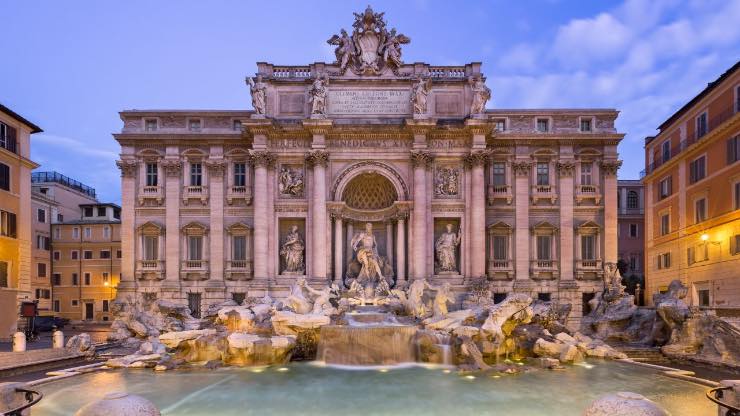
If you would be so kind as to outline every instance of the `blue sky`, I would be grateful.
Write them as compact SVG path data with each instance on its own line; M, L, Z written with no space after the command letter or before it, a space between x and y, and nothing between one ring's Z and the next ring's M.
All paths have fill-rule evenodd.
M122 128L117 112L123 109L246 109L251 107L243 76L255 73L257 60L289 65L333 60L332 48L324 42L333 34L352 25L352 12L364 10L368 1L283 1L278 3L239 1L74 1L2 0L3 31L0 47L4 58L0 67L0 101L42 127L46 132L33 136L32 157L46 170L57 170L97 188L100 200L120 202L120 177L114 163L120 150L110 134ZM481 61L493 94L491 108L612 107L621 111L617 127L627 134L619 149L624 162L620 178L636 178L643 165L642 141L666 118L740 58L740 0L512 1L414 1L372 1L375 11L385 11L387 23L413 39L404 49L404 61L447 65Z

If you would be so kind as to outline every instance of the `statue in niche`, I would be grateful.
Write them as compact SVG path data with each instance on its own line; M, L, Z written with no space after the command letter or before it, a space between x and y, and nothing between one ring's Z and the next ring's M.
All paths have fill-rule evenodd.
M435 244L435 250L437 257L437 263L439 272L457 272L457 261L456 252L461 240L461 231L460 229L456 235L453 231L453 224L446 224L446 231L437 240Z
M411 100L413 107L414 114L418 115L422 115L426 114L427 110L427 100L429 92L431 89L431 79L424 79L419 77L414 85L413 84L411 95Z
M485 107L487 102L491 97L491 91L485 84L481 77L470 78L471 89L473 94L473 98L470 111L471 115L479 115L485 113Z
M302 173L289 167L284 166L281 169L279 176L279 190L280 194L290 196L299 197L303 195L304 186L304 182Z
M364 231L358 233L351 239L351 246L355 254L355 258L348 268L348 282L350 285L350 291L362 300L363 304L368 301L375 302L376 297L389 295L393 270L386 258L380 256L378 252L376 239L373 233L372 224L367 222ZM359 272L355 271L356 267L353 263L359 264Z
M324 75L325 76L320 76L315 79L309 90L309 101L312 105L311 116L323 116L326 112L326 101L327 89L329 82L328 76Z
M401 44L406 44L410 43L410 38L402 34L397 34L396 29L393 27L389 33L383 29L383 37L385 41L381 47L383 51L383 60L388 63L393 65L397 68L403 65L401 58Z
M435 181L435 190L437 196L454 196L458 195L458 183L459 173L458 169L441 167L437 169Z
M353 56L357 53L355 47L353 40L349 37L347 32L343 29L340 30L341 35L334 35L326 42L332 45L338 46L335 49L336 62L340 67L341 72L344 73Z
M298 225L292 225L287 235L285 241L281 247L280 254L282 256L285 263L285 268L282 273L302 274L305 272L304 255L304 251L305 245L303 240L298 232Z
M265 115L266 105L266 96L267 84L262 81L262 75L256 75L256 81L251 78L252 77L247 77L247 81L250 87L250 91L252 99L252 104L256 114L261 115Z

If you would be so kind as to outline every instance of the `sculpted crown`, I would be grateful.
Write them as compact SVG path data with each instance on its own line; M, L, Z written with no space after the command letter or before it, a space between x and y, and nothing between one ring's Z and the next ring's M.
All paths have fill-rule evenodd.
M525 176L529 175L531 169L532 163L531 161L513 161L512 164L512 168L516 176Z

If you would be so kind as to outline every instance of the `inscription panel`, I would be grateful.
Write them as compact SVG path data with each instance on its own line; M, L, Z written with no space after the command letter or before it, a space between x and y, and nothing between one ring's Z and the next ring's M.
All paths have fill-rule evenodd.
M343 90L329 90L328 95L328 113L332 115L347 115L351 116L374 115L406 115L410 114L410 90L406 89L402 90L397 89L389 90L341 89Z
M303 114L305 105L305 98L304 94L300 93L280 93L279 96L279 112L282 114Z

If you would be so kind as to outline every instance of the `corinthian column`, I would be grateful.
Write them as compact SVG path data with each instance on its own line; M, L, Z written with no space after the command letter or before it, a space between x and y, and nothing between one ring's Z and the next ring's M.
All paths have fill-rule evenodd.
M162 164L164 168L166 177L165 188L165 213L166 217L165 222L165 279L162 287L174 289L179 288L180 270L180 195L182 184L182 162L178 159L164 159Z
M273 165L275 158L273 154L267 151L253 151L250 152L252 164L255 170L254 179L254 199L253 203L254 209L254 278L260 280L266 280L268 276L268 207L267 194L268 196L267 169Z
M137 161L133 160L121 160L116 162L117 165L121 171L122 183L121 238L121 245L122 255L120 281L117 290L122 295L135 291L135 265L136 261L135 254L135 202Z
M396 276L397 282L405 281L407 280L405 268L406 259L405 257L406 253L405 248L405 219L407 215L406 213L398 216L397 220L396 243Z
M515 254L515 279L518 281L528 281L530 272L529 200L529 176L532 164L531 161L513 161L512 166L515 176Z
M575 163L571 160L562 160L558 162L557 167L559 174L559 187L560 194L559 198L560 204L560 277L561 281L570 281L574 279L573 266L574 268L574 227L573 218L574 208L573 204L574 198L573 192L574 188L574 183L573 176L575 167Z
M619 160L604 160L600 165L604 178L603 201L604 199L604 245L605 249L604 254L604 261L616 263L618 255L617 240L617 172L623 162Z
M426 191L426 175L427 171L431 166L433 158L428 152L422 151L411 151L411 158L414 174L413 211L413 242L412 246L414 278L418 279L427 278L426 261L427 257L426 249L430 242L427 236L427 213L428 209Z
M466 157L466 163L471 170L471 221L469 241L470 245L471 277L480 277L485 275L485 236L486 230L485 207L485 194L484 167L488 153L483 150L481 151L475 151Z
M226 162L222 159L216 159L212 160L208 160L206 164L209 170L210 212L210 278L208 284L223 284L224 258L224 239L223 235L224 229L224 212L223 208L224 204L224 185L223 181L226 168Z
M327 276L327 219L326 196L326 168L329 156L328 152L321 150L315 150L307 153L306 158L309 166L313 168L313 182L311 199L312 223L312 277L318 280L326 280Z

